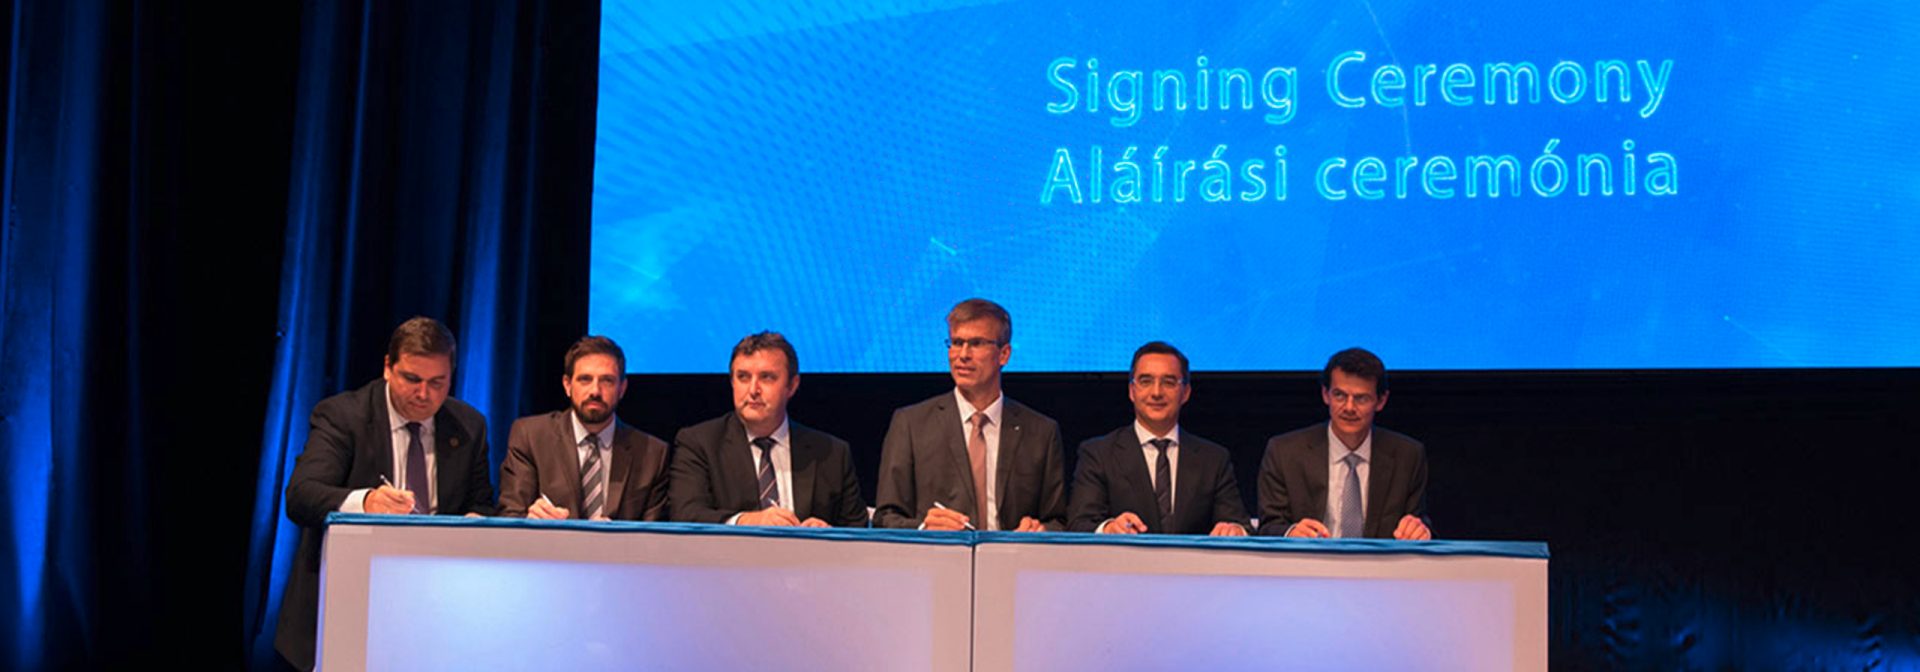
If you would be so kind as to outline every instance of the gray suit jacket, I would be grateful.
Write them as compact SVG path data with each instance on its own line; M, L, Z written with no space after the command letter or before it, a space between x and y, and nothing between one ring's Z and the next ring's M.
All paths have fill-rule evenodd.
M670 492L672 515L675 521L721 524L736 514L760 509L755 450L748 445L744 425L732 411L725 415L682 430L676 434ZM816 517L834 527L866 527L868 522L866 506L855 473L848 442L789 420L789 437L794 502L785 504L801 521Z
M528 508L544 494L553 505L567 509L576 520L585 516L579 456L569 409L517 419L510 429L509 449L500 467L500 512L502 516L526 517ZM668 498L667 475L668 446L663 440L616 420L609 464L605 514L613 520L664 521Z
M1260 535L1283 536L1289 527L1305 517L1327 522L1329 465L1328 425L1324 422L1270 438L1259 473ZM1400 519L1409 514L1420 518L1431 528L1426 509L1427 462L1422 442L1375 425L1373 429L1363 535L1369 538L1391 538Z
M1150 533L1207 535L1218 522L1231 522L1247 529L1249 521L1242 501L1229 452L1222 446L1183 429L1174 485L1173 520L1162 520L1152 482L1133 423L1105 435L1081 443L1070 504L1072 531L1095 532L1099 524L1123 512L1133 512L1141 518Z
M936 501L977 521L983 520L974 488L959 413L951 390L927 400L895 411L883 443L874 520L874 527L916 528ZM1023 516L1037 518L1049 531L1064 531L1066 520L1064 453L1056 421L1012 400L1005 399L995 473L1000 530L1015 530Z

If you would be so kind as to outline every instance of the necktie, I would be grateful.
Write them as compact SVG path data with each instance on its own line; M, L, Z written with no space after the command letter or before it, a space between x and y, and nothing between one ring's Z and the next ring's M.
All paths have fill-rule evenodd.
M425 450L422 445L420 433L421 422L408 422L405 426L409 434L409 444L406 458L407 472L405 480L407 489L414 494L414 505L412 513L419 514L430 514L431 494L429 487L430 480L426 460Z
M1159 438L1148 441L1158 452L1155 469L1154 482L1154 491L1157 501L1163 530L1168 526L1172 516L1172 482L1170 461L1168 453L1172 440L1167 438Z
M1347 466L1346 484L1339 504L1340 520L1337 536L1341 538L1359 538L1364 536L1364 515L1362 507L1362 488L1357 469L1358 465L1363 461L1357 452L1349 452L1343 459Z
M987 502L988 495L987 474L987 446L984 427L991 419L982 411L977 411L969 418L972 426L967 445L967 449L975 496L975 510L973 516L977 528L986 530L988 509Z
M758 473L759 497L761 508L765 509L779 506L779 496L774 469L771 459L771 451L777 443L770 435L752 439L752 444L760 449Z
M604 515L605 496L602 460L600 456L601 446L599 434L589 434L587 438L588 448L586 458L582 468L582 486L581 490L585 497L581 518L590 520Z

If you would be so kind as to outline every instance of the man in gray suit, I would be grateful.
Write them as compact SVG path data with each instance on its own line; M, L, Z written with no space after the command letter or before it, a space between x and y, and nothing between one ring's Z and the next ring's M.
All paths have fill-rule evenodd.
M867 513L846 441L791 420L786 407L799 386L797 351L779 332L762 332L744 337L733 349L729 366L735 411L683 430L676 435L671 480L671 510L675 521L744 525L823 527L866 527Z
M1065 528L1066 509L1062 442L1055 421L1002 395L1001 370L1011 357L1011 320L1004 308L989 300L975 298L959 302L948 314L948 359L955 390L895 411L883 444L874 523L876 527L963 530L1059 531Z
M1308 538L1359 537L1422 540L1431 538L1425 498L1428 470L1423 444L1413 438L1373 425L1375 415L1386 406L1389 391L1386 367L1376 355L1358 347L1335 353L1322 370L1321 393L1331 420L1271 438L1259 472L1260 535Z
M510 429L509 450L500 467L501 515L539 519L626 520L663 520L667 506L666 462L669 448L662 440L619 421L614 413L626 388L624 352L614 341L603 336L586 336L571 346L565 356L566 374L562 384L571 404L568 409L517 419Z

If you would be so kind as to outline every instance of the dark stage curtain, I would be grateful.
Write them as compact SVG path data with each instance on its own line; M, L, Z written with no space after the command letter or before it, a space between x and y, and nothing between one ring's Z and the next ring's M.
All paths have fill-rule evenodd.
M497 463L508 425L524 408L558 403L559 354L583 326L598 7L590 4L329 2L244 6L22 0L8 5L6 225L0 278L5 300L0 373L0 425L8 486L0 530L0 605L6 668L117 666L174 655L202 667L280 668L271 638L297 532L284 515L283 482L303 444L313 402L377 377L387 334L404 318L421 313L449 323L460 342L454 393L488 414Z
M277 344L256 488L247 578L245 623L254 663L269 661L280 593L299 532L284 516L283 487L307 433L306 412L321 398L377 377L387 333L409 314L435 315L453 327L459 342L454 394L487 414L495 464L500 462L510 421L539 399L549 399L561 372L537 354L563 351L570 325L584 324L585 292L555 293L542 279L585 273L585 219L590 186L591 109L598 17L577 12L558 18L553 6L539 2L454 4L365 2L310 4L301 17L288 209L280 284ZM558 162L541 151L546 146L586 148Z

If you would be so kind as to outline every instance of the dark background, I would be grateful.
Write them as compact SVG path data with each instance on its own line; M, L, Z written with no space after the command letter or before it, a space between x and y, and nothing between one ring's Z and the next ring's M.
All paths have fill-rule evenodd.
M598 11L595 3L234 3L0 1L8 21L5 228L0 248L5 350L0 362L0 444L9 489L0 521L0 668L119 667L168 658L207 668L278 667L269 649L279 589L273 567L292 551L280 493L313 401L371 380L391 327L414 313L445 319L462 339L458 393L490 415L496 463L510 418L559 407L560 354L585 329ZM1890 370L1393 372L1391 401L1379 422L1427 442L1431 464L1430 506L1441 538L1546 541L1551 545L1552 663L1558 669L1904 668L1920 665L1920 609L1909 481L1920 474L1919 369ZM1324 419L1313 372L1200 373L1182 427L1230 446L1248 498L1265 437ZM949 389L943 375L805 375L794 416L852 441L868 499L889 411ZM1122 373L1024 374L1016 351L1007 393L1056 418L1070 441L1095 436L1129 421ZM719 376L635 376L621 416L658 436L728 410L727 382ZM936 314L908 328L939 330Z

